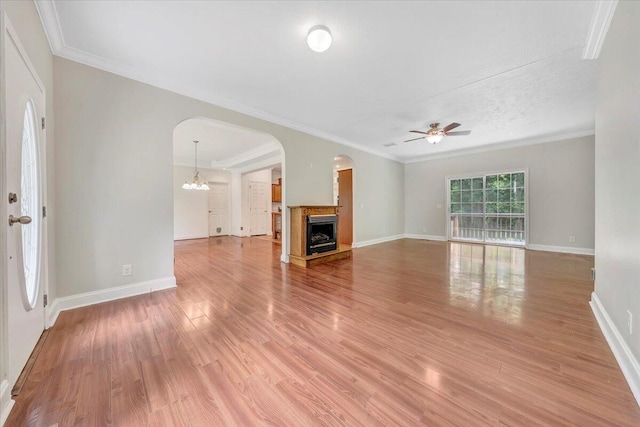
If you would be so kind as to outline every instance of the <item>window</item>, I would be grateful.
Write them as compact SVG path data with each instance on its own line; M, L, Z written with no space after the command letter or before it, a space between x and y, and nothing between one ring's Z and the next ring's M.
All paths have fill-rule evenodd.
M472 241L523 246L526 241L525 171L519 171L471 177L449 179L449 239L454 240Z
M39 177L38 150L36 128L35 112L32 102L28 101L23 122L23 134L21 152L21 215L32 217L32 222L27 226L21 227L22 235L22 260L24 276L24 291L30 310L35 307L39 293L40 245L41 226L40 215L41 208L40 195L41 191Z

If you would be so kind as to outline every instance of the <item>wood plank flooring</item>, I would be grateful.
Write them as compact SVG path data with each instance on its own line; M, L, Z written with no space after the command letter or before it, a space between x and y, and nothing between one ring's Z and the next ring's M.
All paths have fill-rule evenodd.
M258 239L226 237L176 243L176 275L179 288L64 312L59 316L7 422L7 426L100 425L131 426L299 426L332 425L375 426L498 426L640 426L640 411L589 308L591 257L528 251L510 248L413 240L399 240L355 250L352 258L305 269L279 263L280 246Z

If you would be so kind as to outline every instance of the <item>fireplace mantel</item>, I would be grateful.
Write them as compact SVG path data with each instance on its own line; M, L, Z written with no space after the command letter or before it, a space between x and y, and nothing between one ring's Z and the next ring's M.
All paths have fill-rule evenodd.
M290 262L297 266L307 267L313 265L338 259L347 258L351 257L351 248L341 245L335 250L309 255L307 253L307 217L315 215L338 215L338 206L330 205L306 205L304 206L290 206L291 229ZM337 242L339 242L338 236L336 235Z

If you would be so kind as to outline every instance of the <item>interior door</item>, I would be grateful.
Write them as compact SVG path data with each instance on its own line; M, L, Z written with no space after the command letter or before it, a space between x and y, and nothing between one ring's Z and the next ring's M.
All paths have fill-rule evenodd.
M210 183L209 200L209 236L215 236L228 235L228 184L222 183Z
M267 183L257 182L252 182L250 185L250 212L251 218L250 235L265 235L267 231Z
M45 109L45 97L44 88L11 26L7 20L5 40L6 116L6 177L2 200L9 221L2 225L6 230L7 278L8 336L8 381L14 384L37 342L44 328L43 285L43 275L41 271L43 240L43 196L44 145L43 117Z
M353 239L353 190L352 169L338 170L338 196L339 214L338 225L339 243L342 245L352 245Z

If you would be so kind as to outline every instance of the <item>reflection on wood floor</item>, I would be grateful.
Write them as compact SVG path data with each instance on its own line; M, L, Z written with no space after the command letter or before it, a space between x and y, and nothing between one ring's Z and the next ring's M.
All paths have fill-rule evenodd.
M176 243L176 272L179 288L61 313L6 425L185 425L202 426L411 425L640 426L640 411L589 308L591 257L527 251L509 248L412 240L400 240L355 250L354 258L304 269L279 263L280 246L257 239L227 237Z

